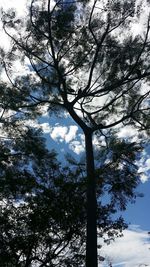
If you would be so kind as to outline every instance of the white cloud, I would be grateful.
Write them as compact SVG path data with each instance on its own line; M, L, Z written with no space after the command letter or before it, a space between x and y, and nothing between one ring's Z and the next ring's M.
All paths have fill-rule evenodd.
M71 142L69 147L70 147L71 150L74 150L72 151L79 155L80 153L84 152L85 148L84 149L84 144L79 141L76 140L76 141Z
M145 162L148 169L149 171L150 169L150 159L147 159L146 162Z
M143 173L143 174L140 175L141 182L143 183L147 182L148 178L149 178L148 175L147 175Z
M150 171L150 159L148 159L145 161L144 162L144 158L142 162L141 160L141 165L139 169L139 172L146 172Z
M49 131L52 138L53 139L56 141L64 142L69 143L73 140L75 140L77 135L78 127L75 125L71 125L67 127L65 126L56 126L52 128L49 127L47 122L46 124L45 122L44 127L44 131Z
M139 168L138 172L141 173L140 176L142 182L145 182L149 179L150 175L149 177L150 167L150 163L149 152L146 150L145 149L142 153L142 157L141 158L137 163L139 167Z
M113 266L126 267L137 267L141 265L139 264L147 264L147 266L150 266L150 242L147 231L144 231L139 228L139 226L133 226L132 229L126 230L123 232L124 236L119 238L114 242L110 245L106 245L102 248L102 252L103 256L106 256L106 258L111 260ZM109 266L104 263L103 264L98 266L104 267Z
M18 0L0 0L0 7L4 7L3 8L5 11L11 8L15 8L17 9L17 13L21 16L22 14L23 16L26 8L26 5L27 1L25 0L20 0L22 1Z
M68 131L68 128L64 126L57 126L53 128L50 134L52 139L54 139L56 141L63 142L65 139L66 135Z
M136 129L130 126L126 126L124 127L123 127L119 130L118 135L119 138L126 138L135 137L133 136L137 135L137 131L135 130Z
M44 133L46 133L46 134L51 132L52 128L50 127L49 123L44 123L40 124L40 125Z
M76 138L76 134L78 130L78 127L74 125L71 125L69 128L68 132L65 138L66 143L68 143L74 139Z
M138 170L139 175L140 173L140 178L143 183L147 181L148 181L149 177L150 165L149 153L147 150L148 149L144 149L141 154L141 156L140 160L137 160L136 165L137 165L139 169ZM119 129L118 130L118 134L117 132L118 138L128 139L132 142L138 142L140 137L141 133L139 133L136 129L131 126L125 126ZM146 137L146 133L143 132L142 135Z
M84 147L84 138L83 134L77 134L78 128L76 125L65 126L57 125L57 124L53 127L52 127L47 123L42 123L41 126L45 134L46 133L50 133L51 138L55 141L59 143L59 142L63 142L67 143L69 148L75 153L79 155L79 154L83 152L85 148Z

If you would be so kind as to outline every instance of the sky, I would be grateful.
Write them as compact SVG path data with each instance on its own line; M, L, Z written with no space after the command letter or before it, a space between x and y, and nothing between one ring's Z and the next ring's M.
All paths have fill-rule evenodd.
M105 267L109 266L109 262L112 262L112 266L123 267L135 267L150 266L150 237L147 232L150 231L150 210L149 206L150 200L150 145L144 152L139 163L139 170L144 172L143 176L141 176L141 183L137 190L139 192L144 194L144 197L137 199L135 204L129 204L126 211L122 214L126 221L130 225L128 229L124 231L124 237L119 238L108 246L104 245L101 252L107 259L105 263L98 266L101 267ZM45 113L45 116L40 119L39 122L45 134L47 140L47 144L50 149L56 149L56 151L59 151L60 159L64 152L68 152L73 153L74 156L78 158L84 151L84 138L82 133L77 126L72 120L67 118L64 123L64 118L55 119L54 115L51 119L50 124L48 118ZM12 7L17 9L19 15L21 16L25 14L25 6L26 0L0 0L0 9L2 6L5 10ZM131 137L133 141L135 137L135 133L133 129L128 127L124 127L126 128L120 129L119 137L127 137L130 133L130 137ZM1 31L1 39L6 48L8 44L8 41L4 34ZM29 4L30 0L27 1Z
M141 267L145 265L150 266L150 236L147 234L150 230L150 214L149 210L150 204L150 177L149 175L150 171L149 158L150 158L149 154L150 148L147 148L147 152L144 152L140 163L139 164L141 169L146 169L145 175L136 191L145 195L142 197L137 197L135 204L128 204L126 211L122 213L118 213L118 215L122 215L125 220L129 225L128 229L123 232L123 237L117 239L109 245L104 245L102 249L101 254L105 256L107 260L105 264L100 264L99 267L108 267L110 259L114 267ZM66 119L64 123L63 118L58 120L54 117L51 118L51 125L50 127L45 115L40 122L44 131L46 135L49 148L53 148L59 151L60 158L63 157L63 153L66 152L72 153L76 158L80 157L80 156L84 150L84 140L82 132L76 126L71 119ZM129 129L121 132L120 135L125 138L128 135ZM130 129L130 133L134 136L135 132Z

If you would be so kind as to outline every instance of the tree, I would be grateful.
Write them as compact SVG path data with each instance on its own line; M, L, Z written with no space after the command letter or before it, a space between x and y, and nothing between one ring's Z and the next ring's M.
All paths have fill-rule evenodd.
M24 127L19 135L12 132L12 125L10 129L11 138L6 140L1 141L0 165L0 200L1 204L0 223L0 263L5 267L31 267L36 265L37 267L60 266L84 266L85 256L85 239L86 217L86 200L85 195L86 189L85 164L82 164L82 172L80 165L74 159L69 157L71 167L62 167L56 159L55 151L49 152L44 145L44 140L41 136L41 132L31 128ZM111 153L113 157L109 157L109 163L103 165L103 167L97 165L97 177L107 177L104 183L97 186L97 193L98 197L109 192L110 197L109 202L102 205L98 202L98 210L97 214L98 226L98 236L103 237L104 241L108 243L116 237L121 235L123 230L126 226L122 218L112 219L111 215L115 214L118 209L124 210L128 199L132 200L135 195L133 191L138 182L137 175L137 168L133 163L139 150L138 146L134 144L116 143L112 140L109 151L104 150L97 156L100 160L108 158L108 154ZM128 159L128 151L132 151ZM101 256L100 261L105 260ZM122 165L123 169L118 167ZM15 138L12 138L12 133Z
M29 9L29 18L27 22L16 19L15 12L8 14L3 14L3 23L5 31L12 41L12 48L9 54L3 56L3 65L13 88L10 95L12 99L6 107L2 106L4 111L8 108L22 112L24 109L28 116L30 111L33 115L42 113L42 107L46 106L50 115L54 111L60 114L68 113L83 131L85 137L85 141L87 180L87 214L86 267L97 267L97 201L96 194L97 174L95 171L92 137L94 133L105 138L106 142L105 147L109 146L111 137L116 129L124 125L131 125L137 129L149 131L149 80L150 73L149 68L149 14L145 19L143 25L143 32L136 34L133 33L133 25L140 20L143 8L142 4L137 4L135 0L113 1L63 1L40 1L32 0ZM25 77L12 77L10 62L21 58L24 60L28 59L30 66L31 73ZM99 184L102 184L104 177L100 176ZM13 33L8 29L13 27ZM14 100L11 95L15 95ZM147 88L143 89L144 84Z
M82 264L84 256L85 244L85 200L84 193L85 195L84 183L81 179L81 174L77 169L72 170L67 167L62 167L56 158L56 155L54 151L49 152L44 146L44 141L39 131L30 128L22 134L21 138L12 139L7 142L1 143L0 164L0 201L1 205L0 224L0 265L6 267L30 267L35 265L39 267L56 266L78 266Z

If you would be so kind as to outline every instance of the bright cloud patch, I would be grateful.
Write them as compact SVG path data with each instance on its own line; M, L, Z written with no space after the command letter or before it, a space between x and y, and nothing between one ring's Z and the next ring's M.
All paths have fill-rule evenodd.
M52 129L50 133L52 139L54 139L56 141L63 142L64 140L67 144L68 143L75 139L76 137L76 135L78 128L77 126L72 125L68 127L62 126L57 126Z
M51 132L51 128L49 124L50 123L44 123L40 124L40 125L44 133L46 133L46 134Z
M149 156L150 146L147 146L147 149L143 151L142 156L140 161L138 161L139 171L140 174L141 172L141 180L142 182L146 182L149 179L150 175L149 176L150 172L150 160Z
M71 126L70 126L66 136L65 139L66 143L68 143L74 139L76 138L76 134L78 130L78 127L73 125Z
M22 1L18 0L6 0L8 1L4 0L1 0L0 3L0 7L4 7L3 8L5 11L11 8L16 8L19 15L24 15L25 9L26 9L26 5L27 1L25 0L20 0Z
M137 227L133 227L135 228L132 230L125 230L124 232L124 236L118 239L110 245L104 245L102 252L105 257L107 262L103 264L98 266L104 267L108 266L107 261L108 263L110 261L112 262L112 266L125 267L150 266L150 242L148 234L146 231L143 231Z
M52 139L54 139L56 141L62 142L64 141L68 131L68 128L67 127L57 126L53 128L50 134Z
M137 133L136 129L130 126L126 126L124 127L123 127L119 130L118 135L119 138L132 138L136 136L137 138Z
M72 150L77 154L79 155L80 153L84 152L84 144L79 141L74 141L69 145L71 146L69 146L71 150Z
M145 162L148 169L149 171L150 169L150 159L147 159L146 162Z
M46 133L50 133L51 138L55 141L58 142L63 142L67 143L69 148L75 153L79 155L81 153L84 151L84 139L82 134L77 134L78 128L76 125L72 125L67 127L63 126L57 125L51 128L48 124L49 123L45 123L43 124L42 125L43 131Z
M141 159L137 161L137 165L139 168L138 173L139 171L141 181L144 183L145 182L149 179L150 166L150 162L149 155L150 148L145 148L147 149L144 149L141 155ZM130 141L134 142L138 142L140 133L134 128L131 126L127 126L120 128L118 133L118 137L121 138L130 139ZM144 132L142 134L143 136L144 134L146 138L146 136Z

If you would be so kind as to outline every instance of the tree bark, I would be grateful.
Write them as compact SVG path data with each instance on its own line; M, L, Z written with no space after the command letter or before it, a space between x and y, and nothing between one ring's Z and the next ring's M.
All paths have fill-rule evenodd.
M95 174L94 157L92 141L92 134L93 133L89 132L85 134L85 138L86 154L87 174L87 223L86 244L86 267L98 267L97 256L97 210L96 189L96 179Z

